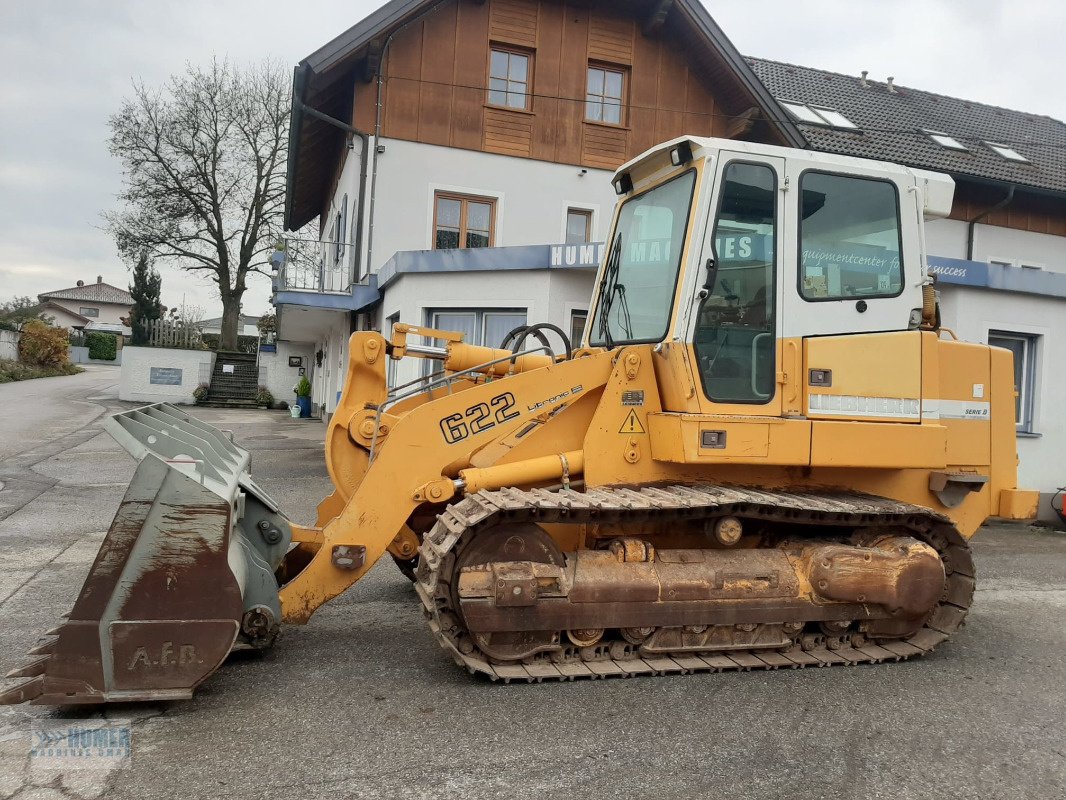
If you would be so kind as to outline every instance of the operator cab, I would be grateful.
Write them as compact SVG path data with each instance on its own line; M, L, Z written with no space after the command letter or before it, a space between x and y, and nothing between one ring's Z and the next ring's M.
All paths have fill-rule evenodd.
M609 347L635 343L678 342L688 344L704 399L717 406L739 406L730 413L781 414L778 384L786 343L808 337L911 330L921 322L922 286L927 280L921 220L948 215L954 184L949 177L887 163L736 141L687 137L657 147L618 169L614 183L620 200L589 317L588 344Z

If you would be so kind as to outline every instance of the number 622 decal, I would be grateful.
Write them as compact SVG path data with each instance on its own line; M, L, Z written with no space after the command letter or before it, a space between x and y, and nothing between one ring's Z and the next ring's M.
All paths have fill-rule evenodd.
M507 421L519 416L519 412L514 410L515 398L511 392L505 392L492 398L487 402L480 402L468 407L465 411L453 413L441 419L439 425L445 441L449 444L454 444L463 440L471 435L481 433Z

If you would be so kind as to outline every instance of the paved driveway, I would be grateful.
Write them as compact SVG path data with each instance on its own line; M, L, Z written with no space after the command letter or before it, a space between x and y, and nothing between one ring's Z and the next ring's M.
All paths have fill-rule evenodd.
M924 660L893 665L532 685L496 685L461 673L429 638L411 587L390 563L382 562L358 586L317 613L308 626L286 630L275 649L264 656L235 658L186 703L109 707L106 717L132 720L132 760L114 773L74 768L59 774L31 766L27 753L33 720L74 720L100 712L0 706L0 797L126 797L607 798L1060 798L1066 795L1066 741L1061 732L1066 711L1066 535L1005 525L985 529L976 541L980 586L968 624L957 637ZM121 408L103 374L89 373L68 379L45 401L21 406L26 433L5 422L0 501L0 673L20 663L37 636L68 610L134 468L131 459L94 425L106 408ZM330 485L322 461L320 423L289 420L283 413L203 411L199 415L230 429L253 451L254 474L295 520L308 521ZM0 407L16 401L0 386Z

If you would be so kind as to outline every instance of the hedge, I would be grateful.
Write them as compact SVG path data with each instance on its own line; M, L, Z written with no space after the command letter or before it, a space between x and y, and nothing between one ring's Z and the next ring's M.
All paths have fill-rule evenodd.
M111 361L115 360L117 353L117 340L115 336L111 334L102 332L88 332L86 338L89 358L94 359Z
M10 360L0 360L0 384L16 381L47 377L77 374L85 370L70 363L57 366L44 367L25 364Z
M69 364L68 349L68 333L66 329L52 327L38 320L31 320L24 325L18 345L19 360L26 364L44 367L59 367Z

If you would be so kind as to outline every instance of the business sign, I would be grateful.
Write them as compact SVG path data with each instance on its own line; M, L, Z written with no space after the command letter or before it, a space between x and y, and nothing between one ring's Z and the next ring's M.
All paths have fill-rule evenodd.
M603 259L606 243L590 243L577 245L550 245L550 267L575 266L598 267Z
M773 237L764 234L748 233L726 233L720 230L715 237L715 249L718 259L723 262L734 261L743 261L761 264L768 264L774 261L773 245L774 241Z
M985 262L981 262L943 257L929 256L928 261L928 269L929 273L937 276L938 281L950 284L977 286L989 286L989 265Z
M150 383L157 385L181 385L183 372L181 368L163 367L150 367Z

